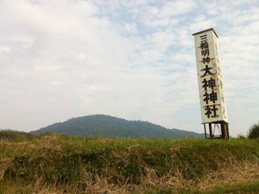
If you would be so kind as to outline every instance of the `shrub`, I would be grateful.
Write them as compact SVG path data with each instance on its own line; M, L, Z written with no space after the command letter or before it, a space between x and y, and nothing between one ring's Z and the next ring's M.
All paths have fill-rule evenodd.
M257 138L259 138L259 122L251 126L248 132L248 138L252 139Z
M37 137L38 136L28 133L19 131L9 130L4 130L0 131L0 142L1 140L6 141L24 141L31 140Z
M237 139L246 139L246 136L241 134L238 134Z

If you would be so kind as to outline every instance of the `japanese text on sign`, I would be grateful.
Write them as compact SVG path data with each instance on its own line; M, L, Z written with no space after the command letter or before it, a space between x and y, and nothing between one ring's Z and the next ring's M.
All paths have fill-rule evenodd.
M227 121L226 107L225 104L223 88L223 84L220 65L219 60L219 55L217 43L217 35L213 29L209 29L204 31L193 34L195 37L195 48L196 52L197 68L199 88L202 117L203 124L204 123L219 121Z

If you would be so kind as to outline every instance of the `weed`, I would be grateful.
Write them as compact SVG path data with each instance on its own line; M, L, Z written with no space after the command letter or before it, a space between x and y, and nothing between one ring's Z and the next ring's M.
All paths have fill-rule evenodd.
M174 140L170 139L123 139L91 138L72 137L63 135L45 134L31 138L23 139L23 141L15 140L4 140L0 141L0 163L2 179L2 184L13 184L16 189L13 193L19 192L23 188L19 186L22 183L28 186L24 193L28 191L35 192L32 185L38 185L38 191L47 187L60 188L65 188L70 191L84 192L88 189L97 190L103 187L103 191L115 191L145 193L157 193L161 194L174 193L197 193L194 184L202 182L208 175L218 172L222 169L227 169L233 166L237 166L244 162L249 162L258 161L259 155L259 140L242 139L238 139L226 141L214 141L191 139ZM0 188L7 193L7 187L1 186ZM244 189L249 190L256 187L254 185ZM6 158L11 158L11 161L5 163ZM239 186L236 190L242 190L243 186ZM219 190L223 188L216 188Z

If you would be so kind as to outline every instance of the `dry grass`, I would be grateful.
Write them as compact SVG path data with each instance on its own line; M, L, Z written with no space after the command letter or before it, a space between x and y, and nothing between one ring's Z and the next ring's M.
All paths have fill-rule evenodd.
M95 184L90 178L86 182L89 194L102 194L106 193L113 194L121 194L119 193L129 194L134 192L137 193L143 193L148 190L152 190L163 189L173 188L177 190L184 188L188 190L195 190L204 191L218 187L228 187L232 185L239 184L248 183L258 181L259 177L259 160L253 161L247 161L240 163L236 163L230 164L227 168L223 168L217 171L208 173L202 180L187 180L183 178L180 172L175 172L176 176L166 176L161 178L157 177L156 172L152 169L146 169L147 175L142 177L140 185L126 184L121 187L116 186L108 184L107 179L96 178Z
M241 141L215 142L197 140L161 141L147 141L127 140L123 141L104 139L75 139L66 137L52 136L44 136L40 139L32 141L16 142L0 142L0 193L41 193L52 194L75 193L102 194L129 194L154 193L160 191L173 191L180 194L182 190L190 192L194 191L204 192L219 187L227 187L238 184L256 182L259 178L259 172L258 145L256 141ZM58 170L68 177L66 182L58 181L57 176L57 171L51 171L50 168ZM54 173L53 181L46 182L45 172ZM18 172L19 167L23 168L28 167L26 176L20 176ZM21 163L17 163L17 158L24 159L25 166ZM67 175L73 174L76 169L79 173L72 176ZM189 169L193 176L186 176ZM33 176L31 179L25 179L27 175ZM121 168L125 167L125 169L119 171L117 165ZM135 170L141 165L141 171ZM221 157L216 158L214 154L218 154ZM140 181L132 181L135 177ZM81 168L72 168L77 165ZM10 172L17 175L9 175ZM39 172L34 173L36 168ZM222 147L226 148L224 153ZM136 176L135 172L140 174Z
M232 185L244 183L248 183L258 181L259 177L259 160L253 161L247 161L240 163L236 163L230 164L228 168L223 168L217 171L208 173L202 180L187 180L183 178L180 172L175 172L176 176L171 176L157 177L156 172L152 169L146 169L147 174L141 178L141 185L127 184L120 186L108 183L107 178L103 178L96 176L93 181L87 172L83 172L85 175L85 181L87 192L85 193L92 194L118 194L145 193L148 189L149 191L160 189L160 190L172 188L176 191L178 191L184 188L190 191L195 191L199 190L200 192L215 188L216 187L228 187ZM38 193L47 193L58 194L65 193L68 191L65 189L58 189L54 187L45 187L38 191ZM76 189L69 192L79 193Z
M0 180L2 180L7 169L11 166L13 162L13 158L0 158Z
M225 187L237 184L241 184L246 183L258 181L259 177L259 160L255 159L254 161L246 161L239 163L232 164L227 168L223 168L215 172L208 173L204 180L200 181L197 185L197 187L201 190L206 190L210 189L214 187Z

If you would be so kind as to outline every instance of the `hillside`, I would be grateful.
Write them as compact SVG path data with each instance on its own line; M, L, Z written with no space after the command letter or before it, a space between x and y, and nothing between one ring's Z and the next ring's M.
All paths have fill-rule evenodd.
M143 121L130 121L120 118L104 115L91 115L87 116L69 119L70 120L60 123L56 123L51 125L32 132L30 132L34 134L38 134L47 132L58 133L75 136L93 136L115 138L176 138L193 137L204 138L204 135L192 132L175 129L168 129L159 125L153 124L149 122Z
M36 135L10 131L0 132L0 194L19 193L60 193L115 194L121 193L126 194L195 194L244 193L254 194L259 192L259 184L258 180L259 174L259 140L237 139L225 141L218 140L192 139L117 139L78 137L48 134Z

